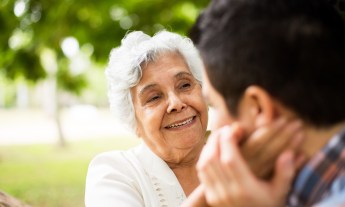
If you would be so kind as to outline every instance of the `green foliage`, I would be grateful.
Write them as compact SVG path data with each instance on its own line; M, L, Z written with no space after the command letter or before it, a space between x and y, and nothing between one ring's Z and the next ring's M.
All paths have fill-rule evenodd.
M61 89L75 93L76 95L80 95L83 89L83 88L87 86L87 83L85 75L81 73L82 74L75 74L75 75L70 72L68 66L68 60L63 58L60 62L60 67L56 74L58 83L58 87Z
M68 62L70 58L66 57L61 48L62 41L67 37L73 37L77 39L80 46L90 45L93 49L90 59L98 64L103 64L107 61L110 50L118 45L123 36L130 30L142 30L150 35L164 28L171 31L186 34L194 21L200 10L208 4L209 0L187 1L145 0L107 0L101 1L85 0L2 0L0 4L0 41L5 44L0 44L0 68L8 78L13 79L20 77L35 81L46 77L47 73L40 62L42 51L47 48L53 50L57 57L58 69L58 83L60 87L73 92L79 93L86 83L82 75L76 76L70 70L69 66L60 63Z
M66 70L59 70L58 73L58 86L67 91L73 91L75 94L80 95L82 91L82 90L87 84L86 80L84 75L81 74L73 76Z
M19 77L23 77L29 80L36 80L47 77L46 76L46 74L39 61L39 57L32 51L30 49L26 50L19 50L15 52L10 60L11 64L8 63L7 66L6 74L9 79L15 79Z

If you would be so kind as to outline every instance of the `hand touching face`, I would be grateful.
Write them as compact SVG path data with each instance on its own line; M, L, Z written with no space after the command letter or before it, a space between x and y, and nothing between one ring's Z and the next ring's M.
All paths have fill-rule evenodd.
M204 95L214 108L215 116L214 130L210 136L209 140L202 152L198 164L198 175L202 185L198 189L184 205L189 207L201 205L220 206L257 206L270 207L284 206L285 198L289 190L296 169L300 166L303 159L297 157L291 149L297 149L302 140L301 125L299 121L287 122L285 118L272 121L265 125L255 128L253 124L255 120L248 120L248 116L242 116L232 117L228 110L224 99L214 88L205 74L203 91ZM271 172L274 167L274 173L273 177L266 180L262 179L267 177ZM249 110L251 109L241 106L242 110Z

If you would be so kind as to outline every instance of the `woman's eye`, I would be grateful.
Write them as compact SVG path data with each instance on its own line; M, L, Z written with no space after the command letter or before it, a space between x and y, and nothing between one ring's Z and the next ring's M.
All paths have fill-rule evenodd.
M148 103L151 102L152 102L157 100L161 97L157 95L155 96L154 96L148 99L147 103L148 101Z
M187 89L191 87L191 84L189 83L186 83L182 84L180 88L183 89Z

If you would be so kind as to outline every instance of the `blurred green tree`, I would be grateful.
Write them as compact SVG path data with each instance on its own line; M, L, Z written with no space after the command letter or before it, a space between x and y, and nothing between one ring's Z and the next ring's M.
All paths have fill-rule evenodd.
M36 80L47 77L47 72L40 62L42 51L47 48L53 50L59 63L68 59L62 50L61 45L64 40L69 37L73 37L78 41L79 45L88 47L92 54L92 60L101 63L106 62L109 53L111 49L119 44L122 38L128 30L141 30L149 34L152 34L163 28L182 34L186 33L194 21L200 10L208 4L209 0L189 1L141 0L106 0L102 1L84 0L2 0L0 4L0 40L3 44L0 47L0 52L2 57L0 61L0 68L5 71L6 76L13 79L22 76L30 80ZM66 89L79 91L78 84L66 85ZM62 86L65 81L61 81Z

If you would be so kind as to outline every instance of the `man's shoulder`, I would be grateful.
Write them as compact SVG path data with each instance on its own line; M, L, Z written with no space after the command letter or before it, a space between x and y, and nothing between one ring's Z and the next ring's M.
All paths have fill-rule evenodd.
M328 196L315 206L320 207L340 206L345 206L345 168L334 180L331 186L331 188Z

